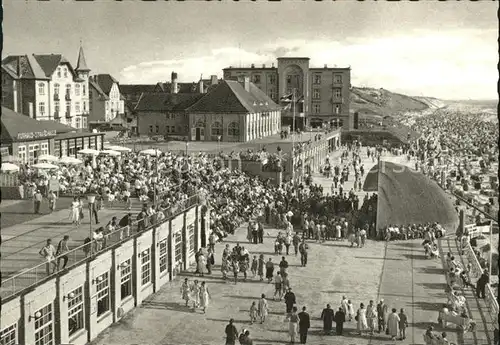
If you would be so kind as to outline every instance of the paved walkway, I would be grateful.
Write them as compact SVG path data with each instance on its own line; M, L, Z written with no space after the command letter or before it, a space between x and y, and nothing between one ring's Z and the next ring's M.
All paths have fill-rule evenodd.
M85 204L83 223L78 227L72 225L69 216L69 209L64 209L38 217L29 221L8 227L2 228L2 257L0 261L0 268L2 272L2 282L12 276L42 263L43 261L39 254L40 249L45 245L47 239L51 238L55 247L65 234L70 236L69 245L70 249L83 245L84 239L89 236L90 228L88 208ZM117 204L115 207L105 208L99 212L99 225L92 224L93 230L98 226L105 226L115 215L119 219L124 216L127 212L123 206ZM35 272L25 279L18 279L16 282L16 291L26 285L32 284L34 280L46 276L43 267L39 272ZM141 205L138 201L133 203L132 213L136 215ZM9 284L4 284L0 291L12 288ZM77 254L83 256L83 252Z

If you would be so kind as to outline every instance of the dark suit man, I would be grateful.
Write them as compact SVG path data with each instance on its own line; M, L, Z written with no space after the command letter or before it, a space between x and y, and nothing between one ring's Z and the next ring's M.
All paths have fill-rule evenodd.
M299 325L300 343L302 344L306 344L307 338L308 329L310 328L310 317L308 313L307 314L306 309L305 305L302 309L302 310L303 311L298 314L299 318Z
M345 321L345 314L341 307L335 314L334 319L334 320L336 324L336 335L342 335L343 331L343 324Z

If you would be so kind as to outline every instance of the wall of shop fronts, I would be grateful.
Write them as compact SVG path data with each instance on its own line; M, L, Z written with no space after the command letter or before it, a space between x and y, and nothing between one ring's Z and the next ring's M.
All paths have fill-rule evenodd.
M27 344L35 345L50 344L62 344L83 345L94 339L105 329L122 318L126 313L141 304L143 300L160 289L164 284L174 279L182 270L186 270L194 261L194 253L207 243L209 225L208 212L206 218L202 213L202 206L197 205L177 216L143 231L76 266L60 273L15 296L2 301L0 324L0 345Z

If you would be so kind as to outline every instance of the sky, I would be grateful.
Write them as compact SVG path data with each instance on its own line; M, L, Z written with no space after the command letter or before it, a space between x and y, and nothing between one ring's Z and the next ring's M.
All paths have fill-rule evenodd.
M3 0L4 13L3 32L3 57L12 54L62 54L75 64L79 47L82 41L87 62L93 73L110 73L123 84L155 83L159 81L169 81L171 72L177 72L180 81L190 82L216 74L222 78L222 68L276 63L276 58L284 56L309 57L311 67L335 66L351 68L351 82L353 86L381 88L413 96L430 96L445 99L497 99L498 64L498 4L492 1L466 2L445 2L427 1L398 3L341 1L323 2L287 0L278 3L239 1L176 1L141 2L139 0L79 2L68 0L53 0L45 3L32 0Z

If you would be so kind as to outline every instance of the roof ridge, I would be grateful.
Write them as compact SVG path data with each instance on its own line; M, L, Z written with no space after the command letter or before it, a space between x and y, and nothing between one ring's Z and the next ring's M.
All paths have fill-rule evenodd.
M243 87L240 83L241 82L230 80L232 81L228 81L228 82L232 82L231 84L229 83L228 84L228 85L231 90L231 91L236 97L238 101L245 109L251 113L255 112L253 111L255 110L250 107L252 106L248 104L240 97L239 93L234 90L232 84L235 85L235 87L239 87L243 89L243 91L249 94L254 98L252 94Z

